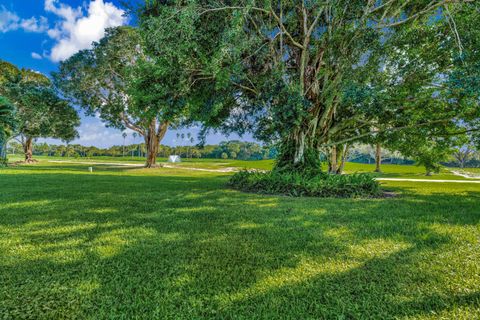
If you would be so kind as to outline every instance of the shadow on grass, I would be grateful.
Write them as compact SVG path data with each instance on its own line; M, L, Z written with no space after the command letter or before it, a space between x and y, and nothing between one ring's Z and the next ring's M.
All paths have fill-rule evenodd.
M100 175L77 174L75 167L68 166L69 173L41 173L35 171L2 176L0 201L0 310L7 319L25 316L53 318L57 317L82 318L293 318L395 318L407 316L428 316L468 309L480 309L475 249L468 241L478 235L480 192L472 191L456 195L442 192L425 195L403 188L403 196L392 199L371 199L367 200L296 198L251 195L224 189L225 176L204 175L188 177L157 172L152 175L137 175L131 170L106 172Z

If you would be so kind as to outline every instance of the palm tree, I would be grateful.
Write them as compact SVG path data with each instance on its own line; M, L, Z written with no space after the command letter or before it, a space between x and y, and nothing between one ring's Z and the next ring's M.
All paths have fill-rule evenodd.
M177 132L176 134L176 138L178 139L174 140L174 155L176 155L177 147L177 143L179 140L181 135L179 135L181 134Z
M0 161L5 161L6 155L6 149L5 147L7 138L12 134L15 129L16 125L15 114L15 109L13 104L7 99L0 95Z
M187 156L191 158L192 158L191 153L191 145L193 145L194 139L192 136L192 135L189 131L187 134L187 141L191 143L190 144L188 148L188 152Z
M134 143L135 145L136 141L137 134L136 132L132 132L134 133L132 134ZM132 148L132 158L133 156L134 148L133 150ZM137 157L138 155L138 148L136 148L137 150Z
M193 146L195 139L192 137L190 137L190 142L192 146ZM190 158L192 158L192 152L190 152Z
M125 142L127 135L127 133L125 132L123 132L122 135L124 141L123 142L123 157L125 157Z

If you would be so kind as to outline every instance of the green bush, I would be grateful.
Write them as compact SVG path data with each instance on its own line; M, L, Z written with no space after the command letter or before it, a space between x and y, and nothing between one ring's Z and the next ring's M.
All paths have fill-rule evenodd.
M242 191L266 194L278 194L298 197L303 196L326 197L339 197L343 198L360 197L375 197L381 194L379 183L371 176L367 174L336 175L320 174L314 176L304 175L297 173L276 172L278 171L266 172L250 171L244 170L233 175L229 182L229 186Z
M7 167L8 163L8 160L9 159L5 158L0 157L0 168L3 167Z

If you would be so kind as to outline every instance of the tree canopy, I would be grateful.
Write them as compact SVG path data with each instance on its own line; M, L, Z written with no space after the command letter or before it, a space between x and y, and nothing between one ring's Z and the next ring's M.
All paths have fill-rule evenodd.
M5 144L8 137L12 135L13 132L16 128L17 122L15 118L15 108L13 104L9 100L2 96L0 96L0 162L6 158L6 153Z
M180 92L196 110L192 113L196 120L202 121L205 127L238 132L252 131L258 139L279 141L281 147L277 168L295 168L318 167L319 151L336 154L335 149L346 143L374 138L381 134L393 136L399 132L407 139L421 127L421 135L436 137L458 134L466 123L472 124L479 117L478 82L478 28L472 28L480 22L478 3L466 1L324 1L254 1L240 0L228 5L214 0L190 1L173 0L169 1L147 1L140 13L146 45L154 56L168 56L178 67L184 90Z
M45 76L35 71L24 69L19 70L15 66L3 61L0 65L0 78L3 83L0 90L0 94L4 94L12 103L16 109L16 113L15 118L18 124L15 131L15 135L19 136L23 142L26 156L26 161L32 161L32 140L41 137L48 137L61 139L67 141L73 140L78 134L75 128L80 124L80 120L74 108L65 100L61 98L53 88L49 79Z
M107 30L105 37L93 45L92 49L81 51L60 64L59 71L53 74L56 86L73 102L79 105L90 115L98 114L103 121L109 126L123 130L129 128L144 137L148 150L146 167L150 167L155 165L158 146L167 131L168 127L176 123L182 112L181 105L175 102L175 92L168 87L166 82L156 80L157 77L167 78L159 74L163 71L156 64L156 59L147 55L143 38L138 29L131 27L119 27ZM175 83L174 79L170 79L171 83Z

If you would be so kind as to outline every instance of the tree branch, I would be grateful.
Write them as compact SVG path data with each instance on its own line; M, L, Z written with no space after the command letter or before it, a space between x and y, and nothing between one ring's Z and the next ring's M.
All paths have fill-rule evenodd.
M473 2L473 0L447 0L437 1L433 0L428 4L424 10L422 10L411 16L399 21L387 24L380 24L375 27L380 28L389 28L401 25L411 20L412 20L416 19L425 14L429 12L431 12L435 9L448 3L469 2Z
M145 131L139 127L133 124L127 117L124 112L120 112L120 117L126 127L132 130L137 132L143 136L145 136Z
M342 144L347 142L359 140L365 137L375 134L386 132L393 132L408 129L426 126L431 125L437 123L442 123L447 122L452 120L450 117L449 119L445 119L428 122L425 123L415 124L405 126L388 128L389 129L378 130L372 131L352 137L348 138L338 141L330 143L320 145L320 147L328 147L337 145Z
M234 85L240 88L248 91L254 93L252 94L258 95L258 91L257 91L254 89L243 85L235 82L231 81L233 85Z
M157 132L157 138L160 144L161 139L162 140L166 133L168 129L169 123L168 121L167 121L160 124L158 129Z

